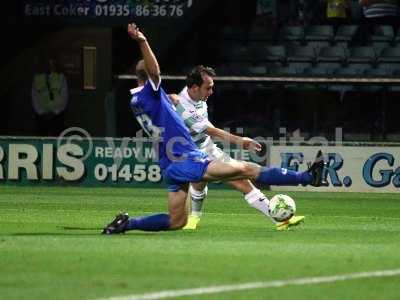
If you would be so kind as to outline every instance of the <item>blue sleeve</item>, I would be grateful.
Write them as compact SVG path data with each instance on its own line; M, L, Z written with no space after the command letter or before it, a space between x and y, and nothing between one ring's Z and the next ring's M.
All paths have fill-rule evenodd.
M161 91L160 84L157 86L156 86L149 81L151 80L147 80L144 87L142 91L143 92L148 95L152 95L154 97L158 99L160 98L160 89Z

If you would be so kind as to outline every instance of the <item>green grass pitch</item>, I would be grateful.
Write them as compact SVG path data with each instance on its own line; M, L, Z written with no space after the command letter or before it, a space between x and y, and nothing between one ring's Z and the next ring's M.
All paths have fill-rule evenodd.
M277 232L269 221L247 205L239 193L231 190L210 190L205 207L205 213L198 230L153 233L133 232L116 236L100 236L100 228L111 220L119 210L127 210L132 216L166 211L166 191L157 189L30 187L18 187L2 186L0 190L0 299L97 299L139 294L175 289L186 289L219 285L333 275L400 268L400 194L324 193L287 193L296 200L298 213L306 215L306 223L288 232ZM178 299L393 299L400 299L400 276L369 278L311 285L265 288L206 295L186 296Z

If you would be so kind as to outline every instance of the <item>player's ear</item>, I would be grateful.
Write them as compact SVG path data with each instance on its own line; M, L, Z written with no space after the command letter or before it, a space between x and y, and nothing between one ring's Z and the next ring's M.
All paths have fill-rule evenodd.
M200 87L196 84L195 83L192 87L192 91L194 92L198 92L200 89Z

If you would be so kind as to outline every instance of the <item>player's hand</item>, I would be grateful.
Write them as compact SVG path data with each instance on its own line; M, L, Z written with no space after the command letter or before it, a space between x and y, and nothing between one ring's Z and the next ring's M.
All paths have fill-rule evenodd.
M249 150L255 151L258 152L262 150L262 148L261 144L256 141L252 139L247 137L243 137L242 140L242 145L244 149Z
M135 23L130 23L132 24L128 24L127 31L129 36L133 39L139 42L141 42L146 41L146 37L144 35L139 29Z
M168 95L172 103L176 106L179 104L180 99L178 95L176 94L170 94Z

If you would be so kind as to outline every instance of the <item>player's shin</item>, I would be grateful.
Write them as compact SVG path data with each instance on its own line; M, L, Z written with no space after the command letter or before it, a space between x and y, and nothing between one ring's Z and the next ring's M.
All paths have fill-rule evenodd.
M191 186L190 185L189 192L191 199L191 214L196 216L199 217L202 215L202 208L205 197L206 198L208 191L208 187L206 186L202 191L198 191Z
M249 205L256 209L266 216L270 218L271 221L275 224L276 222L270 217L269 210L269 200L259 189L255 188L253 190L248 193L244 196Z
M153 215L144 217L130 218L126 227L126 230L132 230L153 231L159 231L168 230L170 227L170 216L167 214L155 214L157 215Z
M308 185L312 180L312 176L307 172L297 172L290 170L282 168L272 167L274 168L262 167L256 181L261 184L268 185L297 185L301 184Z

